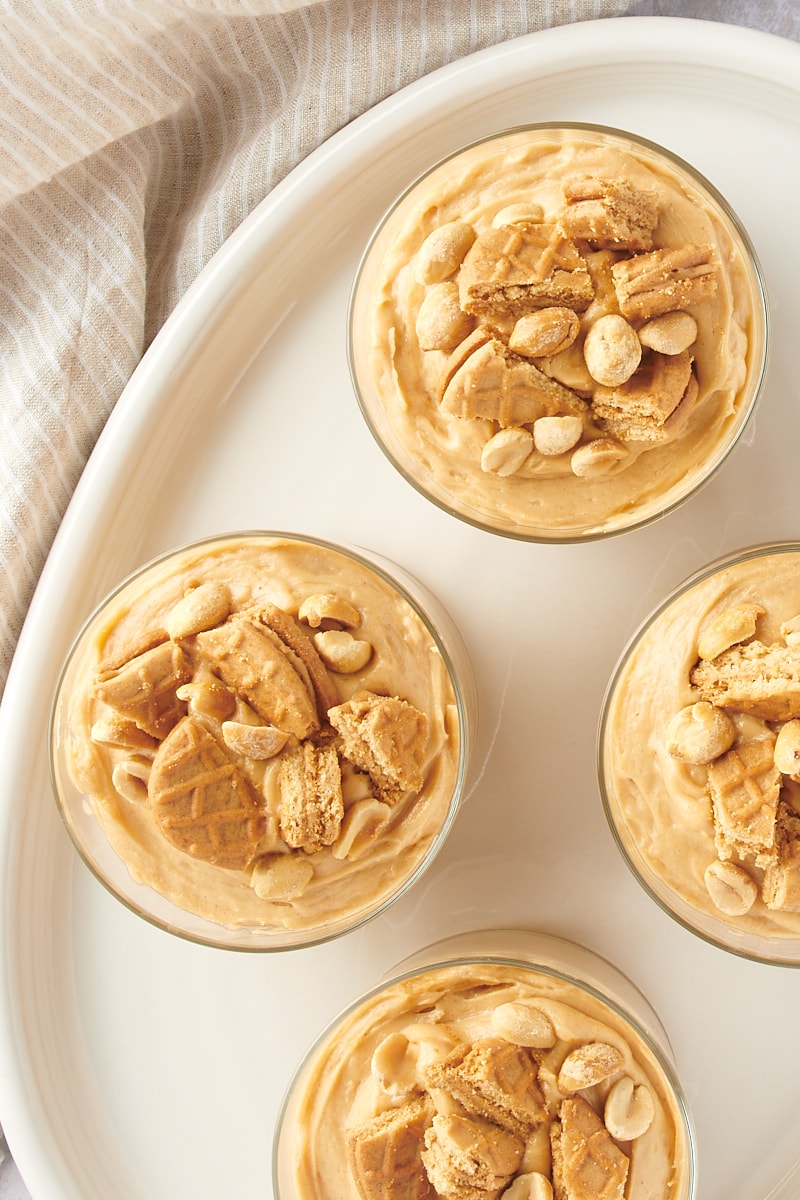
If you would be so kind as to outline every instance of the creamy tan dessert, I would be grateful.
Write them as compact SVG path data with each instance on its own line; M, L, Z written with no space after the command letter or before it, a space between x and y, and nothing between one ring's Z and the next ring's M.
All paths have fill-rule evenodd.
M359 1004L323 1041L310 1058L279 1135L278 1200L491 1200L687 1200L692 1191L686 1123L664 1068L640 1033L615 1010L566 978L507 963L477 961L438 966L396 981Z
M147 570L109 602L82 640L67 673L62 726L70 773L132 876L190 912L222 925L317 931L334 929L376 907L399 889L429 853L459 795L465 734L448 662L419 612L381 572L332 547L287 537L242 537L190 547Z
M655 886L696 912L726 923L732 932L786 943L800 962L800 548L745 554L682 591L653 621L633 646L615 682L605 717L602 762L610 810L623 842L654 876ZM705 921L702 930L724 937Z
M434 499L459 513L503 532L558 538L614 531L656 515L685 497L724 456L749 413L763 367L765 340L763 302L752 258L725 207L671 157L624 137L580 128L532 128L489 139L455 155L421 179L390 213L367 253L357 285L351 317L351 359L356 386L367 417L396 464Z

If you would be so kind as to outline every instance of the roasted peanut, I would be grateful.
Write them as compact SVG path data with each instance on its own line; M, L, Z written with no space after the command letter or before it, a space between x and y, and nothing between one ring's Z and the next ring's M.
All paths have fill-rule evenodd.
M599 477L612 473L628 455L628 451L622 444L611 438L598 438L578 447L573 453L570 462L573 473L577 476L583 478Z
M642 1136L652 1124L655 1113L653 1098L649 1089L645 1084L636 1085L630 1077L625 1075L615 1082L609 1090L604 1107L604 1122L608 1131L615 1140L627 1142Z
M326 622L333 622L338 625L352 629L360 627L362 618L360 613L348 600L326 593L310 595L303 600L298 611L298 619L316 630Z
M586 366L581 345L575 342L565 350L541 360L537 364L543 373L576 393L591 394L596 386Z
M348 631L327 630L315 634L313 640L320 656L325 664L332 670L341 674L349 674L357 672L367 665L372 655L372 645L367 641L354 638Z
M462 220L454 220L433 230L424 241L417 255L416 276L420 283L429 284L441 282L447 279L455 273L475 239L476 235L472 226Z
M727 751L735 741L736 727L726 714L707 701L699 701L680 710L671 720L666 731L666 747L669 754L680 761L695 764L707 764Z
M518 203L501 208L494 216L492 220L492 228L499 228L519 224L540 224L544 218L544 211L541 206L533 203Z
M510 426L500 430L485 443L481 457L481 467L483 471L505 477L514 474L524 465L534 448L533 436L526 428Z
M554 1194L552 1185L547 1176L539 1172L527 1172L517 1176L502 1194L504 1200L552 1200Z
M532 428L534 446L539 453L549 457L555 457L568 452L576 446L583 434L583 420L577 416L566 414L557 416L544 416L534 422Z
M674 355L681 353L694 343L697 337L698 329L697 322L688 312L676 311L664 314L649 321L639 329L638 336L642 345L663 354Z
M276 854L262 856L254 863L250 884L255 893L262 899L279 901L295 899L302 895L314 874L314 867L307 856L289 854Z
M701 632L698 643L698 654L701 659L712 660L732 646L748 639L754 635L758 616L766 612L763 607L754 603L744 603L731 607L718 614Z
M781 624L780 633L787 645L793 645L800 644L800 615L798 615Z
M452 280L433 285L424 297L417 314L415 330L420 348L425 351L434 350L450 353L473 331L475 319L460 307L458 287Z
M774 747L774 763L776 767L782 774L792 777L800 776L800 719L794 719L785 723L779 730Z
M623 1063L623 1056L619 1049L607 1043L601 1042L587 1042L570 1052L563 1061L558 1076L558 1087L564 1093L570 1093L594 1086L616 1073Z
M520 1001L501 1004L493 1010L491 1018L492 1027L498 1035L508 1041L521 1046L543 1048L550 1048L555 1044L556 1036L552 1022L545 1012L533 1005Z
M726 915L737 916L745 914L753 906L758 894L758 886L744 868L733 863L715 860L705 870L704 879L709 896L717 908Z
M508 344L511 350L526 357L537 358L553 356L569 348L575 340L580 330L580 320L575 312L566 307L549 307L524 315L518 319L510 336Z
M134 750L155 750L158 745L158 740L141 729L131 720L112 713L97 720L91 727L90 735L93 742L118 748Z
M209 630L222 623L231 614L232 600L230 589L223 583L204 583L191 590L172 608L165 622L165 628L170 637L174 639L187 638L195 634Z
M223 740L228 747L236 753L254 760L267 760L278 754L286 745L289 735L283 731L271 725L257 725L237 721L225 720L221 726Z
M222 721L230 717L236 709L236 699L223 683L210 675L206 677L198 677L191 681L178 687L175 693L178 699L188 702L191 711L199 715Z
M592 378L598 383L607 387L617 387L624 383L634 374L641 360L642 346L635 330L622 316L612 313L600 317L588 330L584 343L584 359Z
M124 799L136 804L142 804L146 802L148 797L148 782L150 774L151 761L139 758L129 758L115 764L112 770L112 784L115 789Z

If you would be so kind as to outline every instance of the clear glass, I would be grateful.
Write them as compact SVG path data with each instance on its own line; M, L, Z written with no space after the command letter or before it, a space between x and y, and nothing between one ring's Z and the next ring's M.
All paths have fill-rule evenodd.
M253 531L208 538L154 559L124 581L96 608L77 637L63 668L52 705L49 738L51 779L59 810L80 857L103 885L135 914L177 936L217 948L260 952L292 949L319 943L351 931L382 912L418 880L439 852L452 826L464 795L477 725L477 698L470 660L459 631L437 598L402 568L377 555L312 538L269 531ZM108 825L116 838L118 823L127 827L124 802L112 792L114 819L110 821L104 803L77 785L71 765L75 760L76 728L81 722L71 720L70 707L83 694L76 684L96 665L98 639L104 639L110 624L144 593L152 594L153 581L168 579L170 567L225 553L244 544L262 557L267 571L271 546L288 546L300 553L322 553L328 571L355 568L370 585L399 605L400 616L411 611L420 620L425 642L439 651L442 675L450 687L443 692L452 702L452 789L445 803L440 827L411 847L405 869L397 870L396 851L389 870L382 868L377 887L348 901L348 880L333 878L323 898L324 919L295 928L255 921L210 919L139 879L109 839ZM137 831L134 841L145 846L147 871L158 866L158 840ZM237 875L236 887L251 899L251 890L236 872L215 868L222 876ZM196 865L190 855L179 855L181 866L190 876ZM110 787L110 766L103 767ZM350 873L358 875L358 862ZM359 861L368 862L369 851Z
M745 601L769 604L770 588L797 579L797 596L789 600L786 620L800 612L800 543L772 543L751 547L708 564L672 591L639 627L624 650L612 674L602 706L597 743L597 772L605 815L624 860L649 896L680 924L709 943L741 957L765 963L791 967L800 966L800 913L771 913L759 899L746 915L727 915L714 906L702 881L704 865L714 858L710 803L706 819L700 817L702 779L691 780L685 768L673 765L661 750L662 728L651 722L646 694L657 698L662 726L671 714L668 704L677 670L686 672L696 657L697 626L710 613ZM631 769L630 749L641 746L643 767ZM671 786L658 763L666 764Z
M636 135L598 125L543 123L509 129L458 149L417 178L395 201L371 237L357 272L350 300L348 342L350 374L359 406L373 437L396 470L425 497L451 515L489 532L531 542L590 542L645 526L676 509L700 490L719 469L741 437L760 395L768 363L769 312L763 275L749 235L723 195L692 166L668 150ZM472 181L484 156L498 156L497 174L516 162L522 149L559 145L562 139L621 151L674 178L693 206L702 206L715 228L720 259L738 263L736 288L749 312L743 377L726 384L724 402L715 394L704 400L708 430L693 424L692 447L687 437L639 453L642 444L633 447L635 462L605 479L577 479L566 467L556 475L487 477L473 453L468 463L458 447L454 421L442 425L436 398L409 375L408 387L400 382L398 345L413 345L411 284L403 282L403 300L395 300L399 275L411 252L404 248L408 229L419 229L437 208L438 188L449 188L440 219L444 223L459 215L453 194L462 179ZM500 207L503 182L480 180L480 201L471 201L481 220L478 203Z
M676 1072L672 1051L663 1025L647 999L631 981L611 963L582 946L551 935L520 929L499 929L466 933L429 945L397 965L378 985L357 999L325 1029L306 1054L290 1084L277 1122L273 1153L273 1187L276 1200L313 1200L307 1188L298 1184L298 1161L302 1156L314 1157L314 1137L304 1121L328 1064L333 1072L352 1048L349 1041L368 1029L370 1040L381 1038L383 1021L391 1029L405 1002L411 1014L428 1012L442 993L442 970L463 984L486 968L508 968L528 986L571 1006L594 1022L607 1022L628 1042L638 1063L646 1066L649 1078L657 1084L673 1133L674 1176L670 1194L673 1200L692 1200L696 1193L696 1142L691 1114ZM357 1192L336 1171L337 1200L346 1200ZM631 1200L653 1194L648 1188L631 1191ZM325 1090L325 1103L335 1103L335 1077L332 1091ZM490 985L485 989L490 996L496 989Z

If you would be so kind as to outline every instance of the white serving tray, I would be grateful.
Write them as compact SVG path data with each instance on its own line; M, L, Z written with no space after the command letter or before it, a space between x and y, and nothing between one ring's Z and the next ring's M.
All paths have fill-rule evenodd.
M615 660L632 631L661 596L706 560L757 541L800 538L797 314L800 309L800 46L743 28L690 20L639 18L575 24L498 45L430 75L356 120L314 153L258 207L205 270L144 357L96 446L50 555L12 666L0 723L0 864L2 872L2 988L0 992L0 1119L34 1200L214 1200L221 1196L270 1197L271 1130L294 1065L322 1026L362 989L427 941L474 928L524 926L572 938L609 957L645 991L667 1028L696 1123L701 1200L795 1200L800 1186L800 972L747 963L701 942L669 919L636 885L605 826L595 778L594 745L600 702ZM178 542L255 526L304 532L378 550L417 574L452 609L472 652L481 699L482 721L472 792L431 872L390 912L348 937L308 951L263 956L218 952L179 941L137 919L107 894L80 862L57 815L48 782L46 731L50 699L62 658L87 611L122 575ZM540 119L601 122L643 134L692 161L726 196L751 233L766 276L773 316L773 354L759 411L744 439L706 490L653 527L599 544L535 547L489 535L449 518L406 485L373 444L356 407L345 363L345 319L350 285L368 235L395 193L432 160L483 133Z

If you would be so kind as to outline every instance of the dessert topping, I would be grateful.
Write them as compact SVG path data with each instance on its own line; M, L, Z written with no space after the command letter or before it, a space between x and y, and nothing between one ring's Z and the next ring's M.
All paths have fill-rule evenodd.
M717 269L711 247L687 243L671 247L665 247L617 261L611 269L620 310L625 317L647 321L654 317L700 303L714 296L717 285Z
M428 719L407 701L362 690L344 704L330 672L353 675L367 667L375 653L370 642L352 635L362 624L362 613L347 599L328 592L309 595L298 608L297 618L268 601L233 611L230 590L224 585L202 584L190 588L167 615L165 626L138 640L128 661L117 661L99 671L93 692L99 708L91 730L96 745L130 753L112 765L112 783L119 795L132 803L149 803L161 834L182 852L217 866L249 871L251 885L260 897L279 900L302 894L314 872L307 858L328 845L338 859L357 858L368 850L399 799L423 787ZM342 781L343 769L350 784L346 801Z
M554 1193L561 1200L623 1200L630 1161L613 1139L600 1117L583 1097L573 1097L562 1102L558 1119L553 1122L550 1128L553 1169Z
M655 1114L653 1098L649 1088L642 1084L636 1085L629 1075L622 1075L610 1088L603 1110L604 1122L608 1131L615 1140L625 1142L641 1137L651 1125Z
M741 642L752 638L756 631L757 619L766 612L760 604L744 603L727 608L714 618L703 628L698 643L697 651L700 658L706 660L714 659L720 654Z
M677 712L668 724L666 736L667 751L671 756L684 762L701 765L710 763L731 747L737 734L735 725L725 712L706 701L698 701Z
M522 467L534 449L534 435L524 427L510 426L502 428L485 443L481 456L481 464L482 470L502 476L512 475Z
M584 357L591 376L598 383L604 386L614 388L626 383L637 369L642 358L642 345L633 327L620 314L610 313L599 318L588 330L584 342Z
M586 176L566 180L563 188L566 204L560 216L561 229L570 237L588 241L594 248L635 251L650 250L653 244L653 235L659 218L659 208L655 195L623 179L601 179Z
M364 690L354 694L350 700L329 710L328 719L339 735L341 751L348 760L370 776L380 799L389 804L395 803L406 791L420 789L423 778L423 761L427 730L427 719L414 706L397 697L386 697Z
M528 1000L510 1000L492 1009L491 1023L498 1035L454 1043L448 1027L435 1010L383 1037L371 1053L371 1076L379 1094L377 1115L348 1129L345 1134L352 1176L362 1200L383 1196L441 1197L452 1200L584 1200L621 1200L628 1175L630 1144L647 1133L654 1121L655 1103L649 1086L625 1073L623 1053L610 1043L561 1041L555 1027L559 1018ZM562 1063L557 1085L551 1063Z
M690 313L682 311L667 312L647 322L639 329L638 336L642 346L666 355L679 354L691 347L697 338L698 330L697 322Z
M558 1087L564 1093L571 1093L594 1085L601 1082L617 1072L621 1067L623 1059L621 1052L614 1046L600 1042L590 1042L582 1045L569 1053L562 1063L558 1077Z
M709 895L720 913L733 918L745 914L759 901L769 908L800 912L800 812L796 806L797 785L800 780L800 646L795 639L796 618L780 624L781 641L765 642L755 637L759 621L768 616L765 606L750 600L729 606L712 616L700 631L695 662L688 671L688 681L698 699L666 720L664 746L672 757L705 771L705 794L713 820L716 857L707 866L703 876Z
M280 832L286 845L293 848L301 848L310 854L333 843L338 836L344 814L340 766L337 752L332 745L318 747L308 740L297 746L293 746L282 755L280 762Z
M710 247L691 243L655 245L660 215L655 195L625 179L576 176L564 181L562 206L549 215L536 203L517 202L496 212L489 228L479 229L462 220L451 221L429 234L417 253L413 270L425 291L416 316L416 338L421 351L443 359L438 396L442 412L453 419L490 422L480 468L502 477L526 476L564 456L563 470L590 481L626 467L625 443L659 444L682 436L700 394L690 350L698 337L697 309L716 295L719 270ZM579 435L535 437L534 426L541 418L580 418ZM520 433L534 433L534 453L524 453ZM493 443L497 432L513 427L514 437ZM610 443L596 451L585 449L599 441Z

